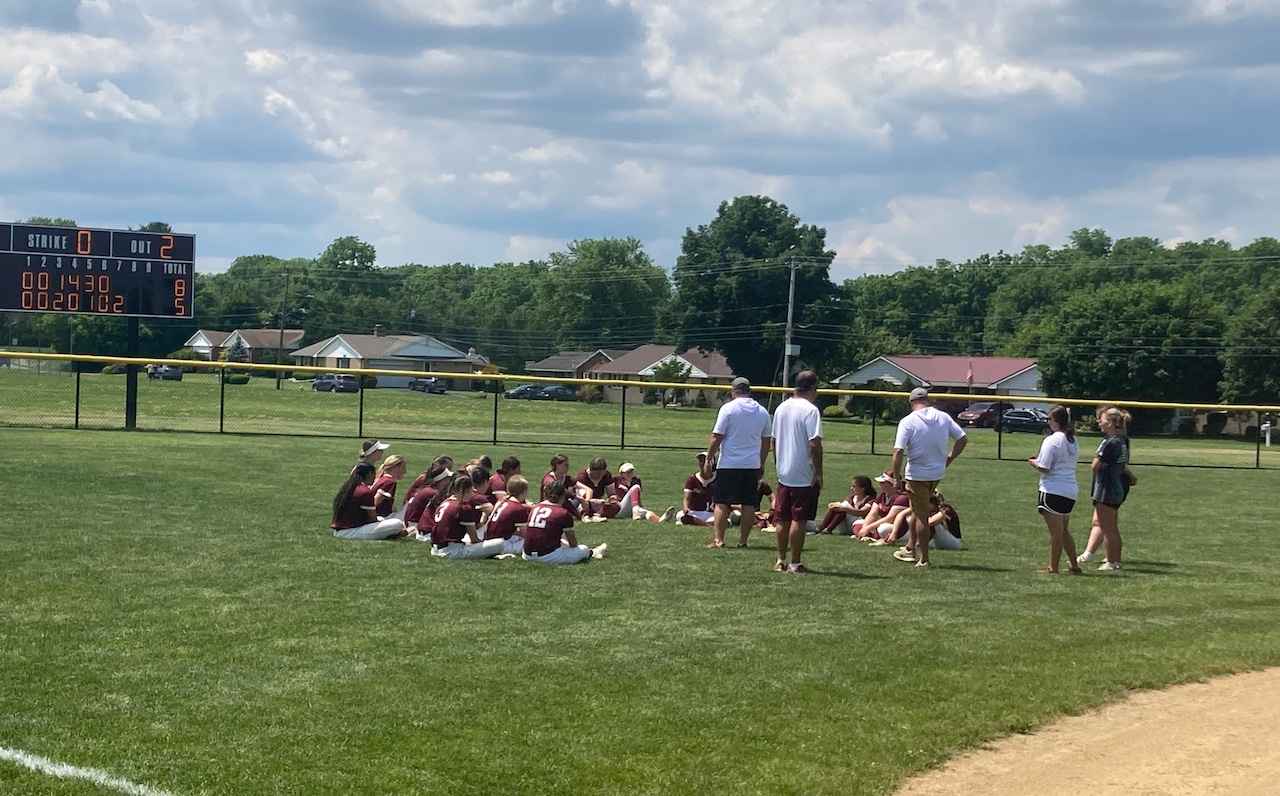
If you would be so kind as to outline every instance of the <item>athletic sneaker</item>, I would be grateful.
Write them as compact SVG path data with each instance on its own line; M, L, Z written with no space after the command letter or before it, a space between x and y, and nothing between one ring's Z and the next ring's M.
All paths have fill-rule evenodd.
M604 557L604 555L607 549L607 543L601 543L601 544L591 549L591 557L599 559Z
M671 506L661 515L660 522L670 522L676 519L677 511L676 507Z
M1093 553L1086 551L1080 553L1077 557L1077 561L1080 563L1089 563L1093 558Z
M932 562L928 561L920 561L914 565L918 568L932 568Z
M1116 571L1122 569L1122 564L1119 562L1106 562L1098 567L1098 571Z
M735 525L739 524L742 516L740 510L732 510L728 516L728 523L731 525Z
M642 507L636 506L638 507L633 507L632 518L634 520L647 520L648 517L647 510Z
M783 572L787 570L787 566L783 561L779 561L774 564L773 571L776 572Z
M789 566L787 572L794 574L809 574L811 571L802 563L794 564Z
M914 551L905 548L901 548L894 551L893 556L900 561L908 562L912 562L916 561Z

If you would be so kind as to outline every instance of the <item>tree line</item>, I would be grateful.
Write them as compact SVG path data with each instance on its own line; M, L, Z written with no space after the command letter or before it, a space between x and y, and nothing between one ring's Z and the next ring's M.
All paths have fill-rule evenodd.
M339 237L316 257L287 259L261 254L239 256L223 274L196 274L195 323L143 321L143 351L152 356L171 354L198 328L303 328L307 344L340 333L369 333L379 323L391 334L429 334L464 350L471 346L514 373L526 364L563 350L628 349L649 342L722 351L734 371L760 384L780 383L788 313L799 354L791 368L813 367L829 379L887 353L1035 357L1049 395L1203 403L1277 403L1280 383L1280 242L1268 236L1240 248L1216 239L1167 245L1149 236L1113 239L1101 229L1077 229L1061 247L1027 246L1021 252L986 254L958 263L949 260L832 283L825 229L803 223L783 204L759 195L722 202L710 222L687 230L671 274L651 259L636 238L579 240L541 260L516 263L376 266L375 247L354 237ZM116 355L124 350L124 324L115 318L14 314L7 321L19 344ZM143 227L168 229L161 221Z

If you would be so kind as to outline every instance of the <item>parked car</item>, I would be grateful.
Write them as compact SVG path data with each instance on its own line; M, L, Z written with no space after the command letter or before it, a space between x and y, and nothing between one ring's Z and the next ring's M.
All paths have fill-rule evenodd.
M542 385L536 384L523 384L505 391L503 396L509 399L533 399L542 389Z
M446 394L446 385L444 381L435 377L421 377L411 379L408 386L412 390L421 391L425 393L442 394Z
M577 401L578 397L575 390L566 386L560 385L548 385L542 387L537 394L530 397L535 400L568 401Z
M1048 433L1049 427L1046 419L1041 417L1035 410L1023 409L1006 410L1001 417L1002 430L1007 433L1024 432L1043 434Z
M960 426L972 426L980 428L997 428L1003 413L1014 408L1012 403L1000 401L994 402L981 402L973 403L955 418Z
M316 378L313 384L313 390L328 392L359 393L360 389L360 382L358 376L347 374L325 374Z
M163 365L156 368L157 377L162 380L182 381L183 373L180 367L175 366Z
M312 386L315 391L331 392L335 389L337 378L336 374L324 374L317 377L313 382Z

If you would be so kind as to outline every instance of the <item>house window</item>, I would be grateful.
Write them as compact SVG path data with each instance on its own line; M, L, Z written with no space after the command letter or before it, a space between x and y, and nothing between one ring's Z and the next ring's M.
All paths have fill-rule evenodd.
M350 358L342 357L336 359L336 368L351 368L351 362Z

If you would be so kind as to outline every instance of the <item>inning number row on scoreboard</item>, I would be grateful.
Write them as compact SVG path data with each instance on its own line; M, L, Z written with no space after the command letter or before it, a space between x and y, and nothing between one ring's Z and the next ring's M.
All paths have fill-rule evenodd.
M0 223L0 311L55 312L162 318L192 318L194 285L194 235Z

